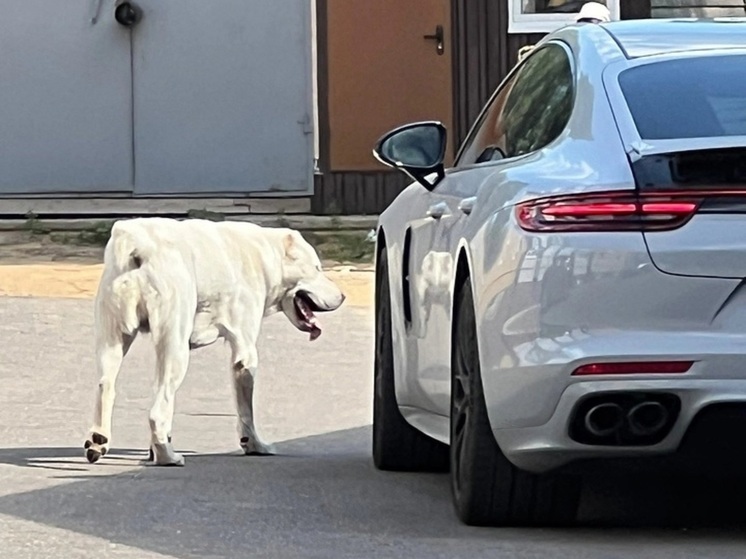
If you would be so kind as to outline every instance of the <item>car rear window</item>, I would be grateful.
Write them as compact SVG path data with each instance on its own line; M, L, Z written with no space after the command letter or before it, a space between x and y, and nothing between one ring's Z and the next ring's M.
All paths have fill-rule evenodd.
M700 138L726 136L746 135L746 55L728 55L679 59L642 65L623 71L619 76L619 83L641 138L652 139Z

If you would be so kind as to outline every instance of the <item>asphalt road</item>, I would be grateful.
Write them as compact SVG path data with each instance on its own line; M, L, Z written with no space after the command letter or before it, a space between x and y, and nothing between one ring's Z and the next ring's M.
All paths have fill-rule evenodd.
M746 489L724 482L709 485L699 479L681 482L667 478L606 479L603 472L586 486L580 527L565 530L475 529L460 525L451 511L447 476L380 473L373 469L370 459L372 320L369 309L348 307L324 318L325 334L312 344L281 317L269 319L263 333L257 412L260 433L279 447L277 457L239 456L226 348L218 345L194 353L189 375L178 396L174 438L177 449L186 453L185 469L157 469L139 465L145 454L153 356L147 341L138 341L128 357L119 384L112 453L94 466L85 463L81 446L89 424L96 379L92 359L90 301L0 298L0 559L155 558L379 558L498 557L502 558L711 557L743 557L746 551Z

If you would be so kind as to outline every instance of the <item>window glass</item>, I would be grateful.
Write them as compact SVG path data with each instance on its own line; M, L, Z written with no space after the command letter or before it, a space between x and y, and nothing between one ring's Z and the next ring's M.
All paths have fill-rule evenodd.
M673 60L642 65L623 71L619 76L619 83L641 138L646 139L670 139L746 135L746 55L733 55L729 56L711 56Z
M479 124L474 135L468 139L458 164L460 166L518 156L542 148L559 136L566 126L572 110L574 94L572 69L566 52L561 46L549 44L538 49L525 61L510 81L506 83L494 98Z
M530 57L527 61L508 97L503 113L505 136L505 152L510 157L522 155L542 148L559 136L569 120L573 107L574 93L573 74L566 52L560 46L550 45Z
M467 138L465 147L458 164L460 166L500 159L505 153L497 153L498 149L502 151L504 146L502 142L504 135L502 128L501 116L509 92L515 82L515 78L507 82L493 99L487 111L483 116L476 129L476 133L471 138Z
M521 0L521 14L553 13L575 13L579 12L582 6L587 0Z

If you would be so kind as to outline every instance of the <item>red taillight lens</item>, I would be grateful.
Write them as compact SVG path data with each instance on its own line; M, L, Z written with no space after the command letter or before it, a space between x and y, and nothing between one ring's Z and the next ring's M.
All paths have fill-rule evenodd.
M687 199L676 199L672 196L650 195L637 195L626 193L606 193L583 196L564 196L540 199L520 204L516 208L516 215L518 222L523 229L535 232L557 231L562 232L644 230L660 230L676 228L684 224L697 210L701 200Z
M667 215L689 215L697 209L698 203L689 201L691 202L641 202L641 210L644 215L662 214Z
M625 216L634 215L638 210L638 205L634 203L607 203L603 202L595 203L575 203L569 202L546 207L542 209L543 214L547 216L552 216L556 218L569 217L575 218L580 217L605 216Z
M574 370L572 376L597 375L618 375L641 374L680 374L685 373L690 369L694 362L692 361L674 361L654 362L627 362L605 363L596 363L584 365Z

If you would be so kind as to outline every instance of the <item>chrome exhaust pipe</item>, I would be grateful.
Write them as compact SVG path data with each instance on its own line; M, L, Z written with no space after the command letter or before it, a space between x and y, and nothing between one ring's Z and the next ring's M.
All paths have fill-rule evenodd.
M618 431L622 426L624 421L624 414L622 408L616 403L607 402L595 406L588 411L585 416L584 421L585 428L593 435L597 437L606 437L611 435Z
M627 419L630 431L634 436L651 436L657 434L660 430L664 428L669 418L669 413L665 406L659 402L655 401L647 401L638 404L631 408L627 415Z

